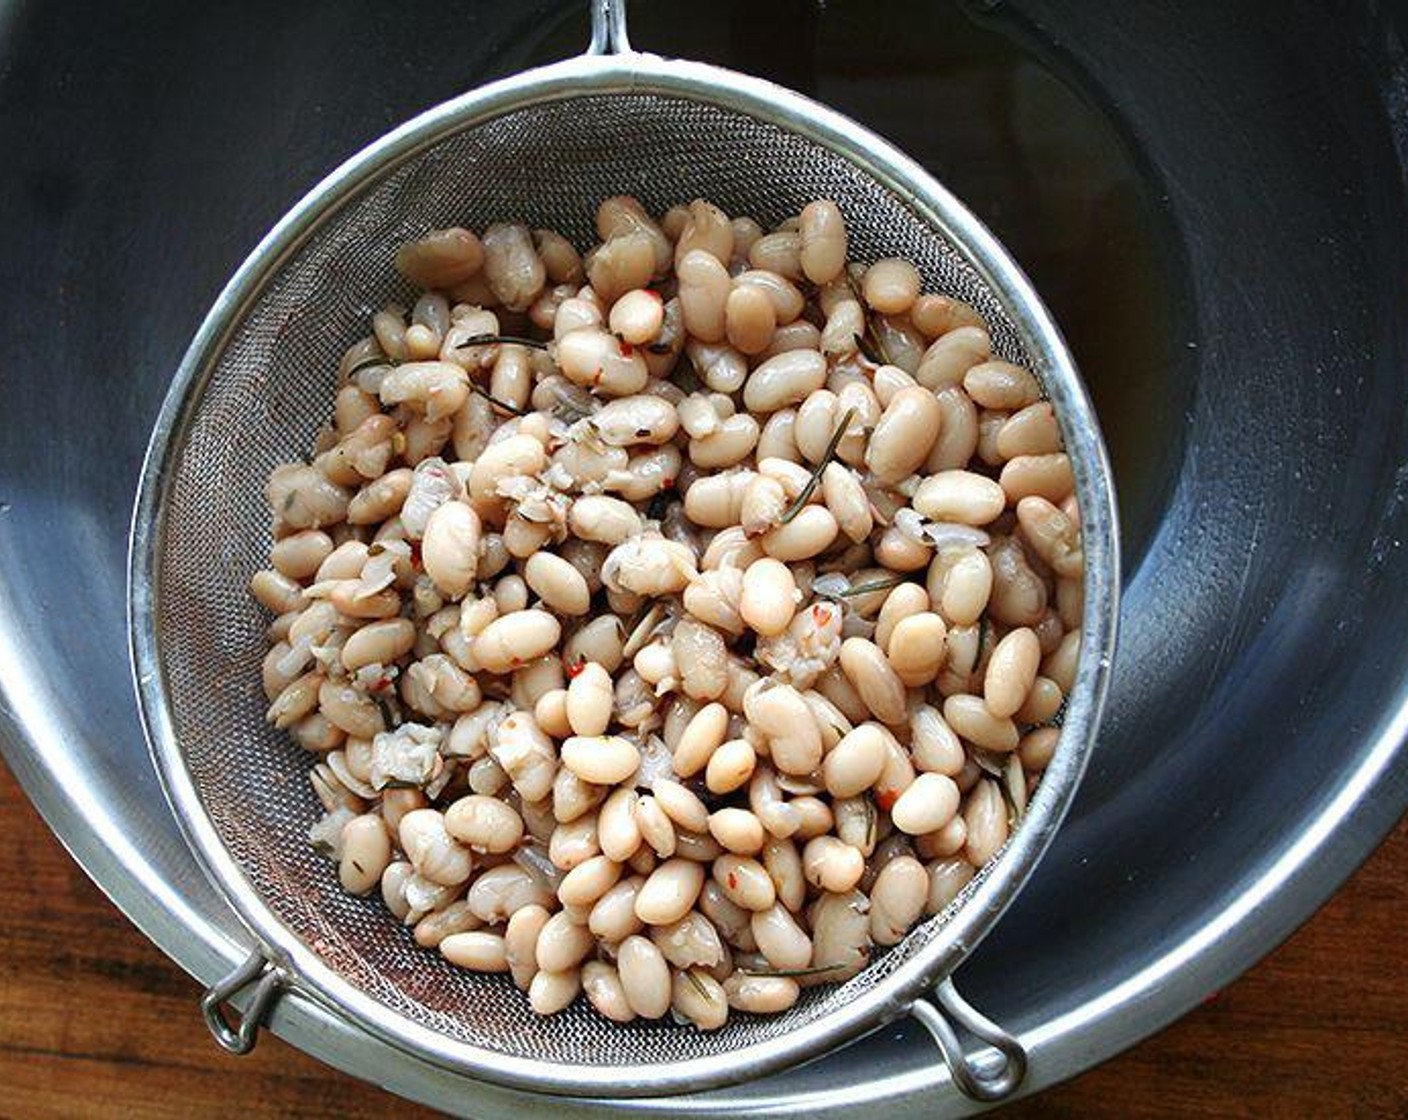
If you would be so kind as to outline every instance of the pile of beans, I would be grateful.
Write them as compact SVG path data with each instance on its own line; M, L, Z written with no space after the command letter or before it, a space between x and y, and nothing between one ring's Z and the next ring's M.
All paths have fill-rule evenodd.
M317 757L310 777L327 813L309 832L351 893L377 892L419 943L465 969L509 973L539 1014L559 1012L580 994L612 1021L666 1016L712 1030L735 1012L781 1012L809 985L846 979L950 902L1007 841L1059 739L1054 722L1075 677L1083 601L1083 555L1072 473L1051 407L1030 371L994 357L984 322L971 306L923 287L910 261L851 262L840 208L819 200L770 231L700 200L653 218L634 198L610 198L596 212L600 242L584 256L559 233L512 224L434 231L396 252L395 267L425 294L380 312L342 360L332 422L317 438L312 459L275 468L265 490L274 516L271 567L252 576L252 594L274 614L263 672L269 720Z

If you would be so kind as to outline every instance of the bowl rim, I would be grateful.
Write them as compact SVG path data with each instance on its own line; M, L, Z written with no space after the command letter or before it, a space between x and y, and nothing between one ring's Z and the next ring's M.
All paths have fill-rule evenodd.
M923 168L875 133L819 103L773 83L715 66L629 53L580 56L491 83L427 110L350 157L305 195L256 246L220 293L187 350L163 402L143 461L129 542L128 621L132 669L143 728L166 798L202 869L293 988L386 1041L442 1067L513 1088L573 1096L655 1096L736 1084L811 1059L906 1013L911 1004L952 972L990 930L1034 870L1070 806L1093 745L1108 686L1117 628L1119 589L1117 517L1109 461L1088 395L1058 328L1020 268L986 227ZM712 1056L656 1064L588 1065L522 1058L459 1041L410 1020L343 979L277 918L249 883L207 817L184 761L165 694L156 620L166 500L196 406L220 354L270 278L331 216L389 173L452 133L535 103L614 93L656 94L709 103L763 119L836 151L882 184L946 237L969 266L999 295L1055 408L1075 474L1086 560L1086 607L1076 684L1067 700L1061 744L1021 827L930 944L852 1002L788 1033L729 1052L726 1063Z

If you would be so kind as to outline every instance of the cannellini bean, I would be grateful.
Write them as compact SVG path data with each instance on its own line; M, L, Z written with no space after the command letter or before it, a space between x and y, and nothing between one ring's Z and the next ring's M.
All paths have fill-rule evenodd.
M709 831L726 851L746 855L757 855L762 849L766 834L760 821L748 810L732 807L724 807L711 814L708 823Z
M566 615L583 615L589 609L591 593L585 577L569 562L549 552L538 552L530 556L524 566L524 578L528 586L553 610Z
M991 860L1006 842L1009 828L1007 807L996 781L983 778L970 793L963 813L967 831L967 840L964 851L965 856L974 867L981 867Z
M1005 461L1021 456L1050 454L1061 451L1061 438L1053 407L1049 401L1038 401L1013 413L1003 424L996 437L996 450Z
M887 652L887 658L893 670L906 687L913 688L923 687L933 681L944 661L947 653L946 640L947 629L943 620L938 614L924 611L899 620L892 631Z
M701 1030L715 1030L723 1026L727 1019L729 1005L727 995L721 983L703 969L694 968L684 971L676 971L673 976L670 1008L673 1014Z
M529 1004L538 1015L551 1015L566 1008L581 991L581 972L575 968L559 972L538 971L532 978L529 988Z
M427 948L438 948L445 938L456 933L469 932L480 928L481 922L469 909L465 901L461 900L428 914L416 923L413 932L417 944Z
M719 343L726 339L726 303L732 287L732 279L718 257L702 249L692 249L677 259L676 274L679 286L679 296L685 329L690 335L704 343Z
M773 1014L786 1010L795 1004L800 994L800 988L796 981L788 977L750 974L743 972L735 972L724 980L722 985L730 1007L743 1012L762 1014Z
M278 541L271 547L270 554L271 565L281 574L290 580L305 580L313 576L334 549L333 540L325 533L315 529L307 529L293 534Z
M760 437L760 428L756 419L746 414L738 414L723 420L718 429L708 436L690 441L689 448L690 460L699 468L709 469L733 466L744 460L754 451Z
M831 462L824 469L822 487L824 500L840 531L853 541L860 542L868 538L874 526L874 520L869 500L860 482L851 470L839 463Z
M439 943L440 952L451 963L463 968L483 972L508 972L508 964L504 936L485 930L475 930L450 934Z
M585 661L566 690L566 716L572 734L583 736L602 736L610 723L614 698L614 691L611 678L605 667L594 661Z
M809 505L804 507L788 523L779 525L762 536L761 541L764 551L776 560L795 562L813 558L828 549L835 540L839 530L837 519L825 505Z
M397 618L370 623L354 632L342 646L340 659L344 668L351 672L371 664L390 665L411 651L416 639L416 627L409 619Z
M801 240L799 231L777 230L758 238L749 249L748 260L754 269L768 270L786 277L801 279L804 275L800 260Z
M644 928L644 924L635 912L635 902L645 881L640 875L633 875L616 883L598 898L591 908L587 924L591 933L602 941L617 942Z
M806 895L806 881L804 875L801 855L792 839L769 837L762 853L762 862L774 884L777 898L782 905L793 911L800 911Z
M615 967L603 961L588 961L581 968L582 990L597 1012L612 1021L623 1023L628 1022L635 1018L635 1013L628 1000L619 975Z
M876 425L865 452L865 462L874 476L884 482L895 483L918 470L925 462L941 429L943 412L932 391L916 385L896 391Z
M957 735L988 751L1008 752L1016 749L1019 738L1016 726L1010 718L998 716L989 709L980 697L960 694L948 697L944 702L943 713L946 721Z
M595 946L595 940L586 926L575 922L566 912L560 911L551 915L540 931L536 942L535 957L538 968L549 972L566 970L578 966Z
M482 669L489 672L502 673L518 668L547 653L557 645L561 632L560 622L550 614L544 611L530 609L513 611L502 615L487 625L476 638L474 644L474 655Z
M682 259L691 251L706 252L724 265L732 259L734 248L734 235L732 225L727 215L716 206L702 199L694 199L687 208L687 219L674 247L677 273Z
M675 662L679 670L681 687L685 694L697 700L713 700L722 695L727 687L728 679L726 646L721 635L711 627L691 617L685 617L678 622L672 637L671 646Z
M668 858L676 853L677 840L674 826L670 818L661 807L654 796L640 796L635 805L635 823L645 844L661 858Z
M936 557L928 572L929 594L938 604L941 615L953 626L970 626L977 622L988 605L994 582L993 567L987 555L975 548L946 549Z
M972 367L964 374L963 383L965 389L979 406L990 409L1013 410L1022 409L1034 404L1041 398L1041 388L1035 377L1026 369L1005 361L993 360Z
M395 253L395 266L406 278L419 287L429 289L446 289L462 283L479 271L484 261L484 250L478 237L466 229L454 227L432 231L418 240L403 244Z
M944 910L960 893L976 874L975 867L964 858L952 858L933 862L928 868L929 882L929 892L925 909L926 914L937 914Z
M965 758L963 747L957 736L944 720L938 709L928 704L920 704L913 708L910 715L910 742L913 761L920 770L954 776L962 769Z
M825 384L827 365L825 357L815 350L795 350L779 354L763 362L749 376L744 386L744 404L749 411L755 413L770 413L790 405L799 404Z
M1035 681L1041 660L1040 644L1035 632L1027 628L1021 628L1008 632L997 644L990 655L984 679L984 699L987 710L996 717L1011 717L1021 708Z
M1053 503L1060 503L1074 491L1074 480L1069 457L1063 452L1041 455L1020 455L1008 461L1001 471L1000 482L1008 500L1014 503L1025 497L1034 495L1042 497Z
M406 854L416 872L435 883L452 887L469 879L473 865L470 852L458 844L446 829L444 817L438 810L426 808L412 810L401 818L398 830L399 846Z
M826 788L834 797L843 798L853 797L871 787L878 778L884 766L886 755L886 733L879 724L864 723L844 736L825 757L822 773Z
M810 964L813 946L811 940L787 908L779 903L774 903L770 908L752 913L750 922L751 930L759 949L775 969L802 969Z
M511 310L526 310L542 289L547 279L546 269L534 246L528 227L517 224L493 224L485 230L482 239L484 257L483 270L490 288L499 302Z
M916 584L905 582L897 585L888 593L877 617L874 641L887 653L894 627L902 619L929 610L929 597L924 588Z
M802 209L799 225L799 261L801 270L811 282L825 285L838 276L844 267L847 254L847 239L843 216L835 203L828 200L819 200L810 203Z
M652 926L670 925L683 919L693 907L704 885L705 875L702 865L686 858L676 857L664 861L651 872L635 896L634 912L641 921Z
M1037 676L1027 697L1013 717L1019 724L1045 724L1055 718L1064 703L1064 694L1058 685L1048 678Z
M617 968L628 1005L638 1015L645 1018L659 1018L669 1010L671 995L671 981L669 967L663 955L650 939L634 933L623 941L617 951Z
M750 723L768 739L769 752L777 769L784 774L811 774L822 761L822 742L820 730L805 701L794 687L774 680L764 681L748 691L744 698L744 711Z
M611 785L623 781L635 771L640 761L639 751L630 741L618 736L600 735L596 736L573 736L562 743L561 754L562 763L582 780L598 784Z
M707 827L708 810L701 800L689 789L677 782L667 779L657 779L652 788L654 798L670 819L681 828L702 833Z
M451 836L473 849L491 853L500 853L512 850L523 836L524 827L522 819L512 806L496 798L474 794L457 800L445 812L445 826Z
M622 865L603 855L598 855L582 862L565 874L558 886L558 898L566 906L591 907L614 885L621 875Z
M859 850L835 837L822 835L808 840L802 852L803 873L807 881L819 889L834 893L843 893L855 887L864 872L865 866L864 858Z
M729 344L742 353L749 355L758 354L767 348L771 342L777 325L777 314L772 300L760 286L736 284L727 297L725 305L726 336Z
M870 943L868 900L856 890L823 894L812 909L813 967L835 965L834 970L825 973L824 978L808 977L813 982L829 982L855 975L868 963Z
M1060 729L1052 727L1034 729L1023 737L1019 745L1019 754L1023 767L1029 771L1038 772L1044 771L1049 765L1053 758L1060 739Z
M1084 572L1084 558L1079 527L1058 507L1041 496L1026 496L1017 502L1017 517L1022 530L1033 549L1057 576L1067 579L1078 579Z
M874 263L866 270L863 283L862 294L868 305L876 311L886 315L903 313L908 310L918 296L921 282L918 272L909 261L896 258L887 258Z
M922 515L933 520L977 526L986 525L998 517L1005 507L1007 499L1002 486L990 479L967 470L950 470L938 472L924 479L912 498L913 507Z
M1074 687L1080 652L1081 637L1079 631L1073 631L1063 637L1058 647L1043 660L1041 668L1042 675L1050 679L1058 685L1064 694L1069 694Z
M928 898L930 881L924 866L912 856L900 856L887 863L878 874L870 892L870 937L877 945L886 946L897 944L923 913Z
M604 240L627 233L638 232L647 234L651 239L655 255L655 271L660 274L664 273L673 259L673 245L660 226L652 219L638 200L629 196L619 195L605 199L598 206L595 219L598 234Z
M391 860L391 841L381 817L374 814L365 814L351 819L343 827L341 836L342 852L338 868L340 882L344 889L354 894L366 894L379 884Z
M591 287L604 305L611 305L625 294L644 287L650 280L655 270L654 244L650 235L640 231L620 233L608 239L589 254L585 262L586 271Z
M920 835L934 832L943 827L953 818L959 807L959 791L953 779L941 773L928 772L920 774L900 795L891 808L891 817L897 829L910 835Z
M859 694L865 705L883 724L896 725L903 723L907 717L905 686L886 657L874 643L862 638L848 638L842 644L839 661L843 672Z
M985 325L982 316L970 305L948 296L935 294L924 294L917 298L910 310L910 318L917 329L928 338L933 339L959 327L981 327Z
M764 910L772 906L776 900L776 889L764 866L752 857L730 853L719 856L712 864L712 878L727 899L736 905L748 911Z
M739 604L739 611L744 621L761 635L769 636L781 634L786 630L793 617L797 603L800 598L791 569L778 559L763 557L749 565L743 575L742 592Z
M962 326L949 331L938 337L923 354L915 376L920 384L937 392L950 386L961 386L963 377L969 369L991 358L991 341L985 329L974 326Z
M630 859L641 845L642 837L637 817L638 795L634 789L623 787L612 791L603 804L598 818L597 837L602 853L617 862L624 862Z
M747 784L756 766L757 758L755 749L746 739L734 739L724 743L711 755L706 768L706 785L710 792L717 794L729 793Z
M722 704L715 702L704 706L689 720L673 752L673 769L681 777L690 778L705 768L715 752L724 742L728 725L728 711ZM675 816L669 804L662 805L675 820L687 827L704 826L695 819L684 821Z
M425 571L441 593L453 599L463 597L472 586L477 574L479 549L482 533L481 520L472 508L459 501L449 501L432 511L426 526L421 547L421 556Z

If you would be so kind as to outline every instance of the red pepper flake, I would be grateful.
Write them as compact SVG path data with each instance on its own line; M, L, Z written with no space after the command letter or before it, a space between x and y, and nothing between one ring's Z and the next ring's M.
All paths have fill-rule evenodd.
M829 612L823 605L817 604L812 607L813 622L818 626L824 625L828 617Z
M668 477L662 480L661 485L661 489L670 489L675 485L676 479L672 477Z
M876 792L875 799L877 806L884 811L890 811L898 798L899 792L893 789L881 790Z
M511 657L511 665L515 667L521 667L524 663L523 659L515 655Z
M413 569L419 570L422 566L421 547L419 542L413 541L409 544L410 550L410 563Z
M738 884L736 872L730 871L726 877L727 886L731 889L737 889Z
M564 664L565 672L570 679L575 679L584 669L586 662L585 656L579 656L574 662Z
M623 340L619 340L619 351L622 357L629 358L633 356L636 348L630 343Z

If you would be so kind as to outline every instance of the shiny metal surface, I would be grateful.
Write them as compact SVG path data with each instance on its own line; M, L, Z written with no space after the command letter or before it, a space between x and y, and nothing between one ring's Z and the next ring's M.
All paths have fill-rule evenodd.
M592 53L501 80L429 110L355 155L299 201L240 267L201 325L156 420L134 513L129 586L133 661L144 724L165 792L204 869L293 987L387 1041L452 1070L519 1089L575 1095L653 1096L739 1083L812 1058L896 1018L961 964L1005 911L1058 831L1090 756L1113 655L1118 587L1114 500L1103 441L1062 337L1015 263L966 208L912 161L854 122L777 86L717 67L626 51L621 8L597 4ZM288 797L271 778L288 767L289 742L265 728L257 668L264 647L262 624L245 591L267 529L267 510L257 498L269 464L297 455L324 417L332 386L320 384L363 317L357 309L388 271L376 240L459 220L481 228L533 193L531 222L571 231L591 207L630 180L655 213L695 192L763 216L790 213L817 195L845 200L851 250L864 259L891 252L914 261L939 289L961 297L984 313L997 351L1038 373L1061 421L1080 503L1086 574L1080 669L1065 704L1060 745L1014 837L943 915L922 924L849 983L811 990L786 1015L732 1019L720 1030L663 1032L654 1024L624 1026L572 1008L547 1020L529 1015L521 994L499 978L458 971L406 945L397 924L350 904L306 842L314 796ZM792 167L791 194L779 202L775 183L709 179L729 162ZM1020 1077L973 1078L951 1029L941 1047L945 1060L959 1063L958 1085L990 1099ZM480 173L486 146L491 154L522 150L522 168L554 167L545 182L506 166L496 181ZM656 144L615 165L605 151L634 137Z
M1005 3L977 13L852 4L719 6L706 16L675 0L659 0L632 13L636 41L775 77L866 121L930 166L1012 247L1064 327L1101 410L1124 506L1127 572L1122 647L1103 737L1076 804L1039 875L959 975L968 997L1018 1033L1031 1052L1029 1090L1076 1072L1154 1030L1250 964L1301 921L1361 860L1408 803L1404 535L1408 528L1408 379L1405 76L1400 17L1379 8L1288 6L1271 22L1224 4ZM240 964L244 936L191 860L147 763L125 670L122 586L126 521L146 433L186 342L227 275L275 219L322 173L402 118L484 79L575 52L586 30L574 3L525 5L493 20L491 10L344 4L192 11L176 4L86 12L80 28L62 6L16 3L0 22L0 133L12 163L0 186L6 418L0 443L0 713L6 759L68 847L149 935L206 984ZM724 1093L613 1106L634 1111L840 1116L858 1092L893 1117L949 1116L965 1110L917 1026L899 1025L807 1068ZM494 1118L546 1105L413 1062L298 998L280 1002L272 1027L318 1057L396 1091L463 1114ZM593 1102L561 1101L554 1115L604 1115Z

